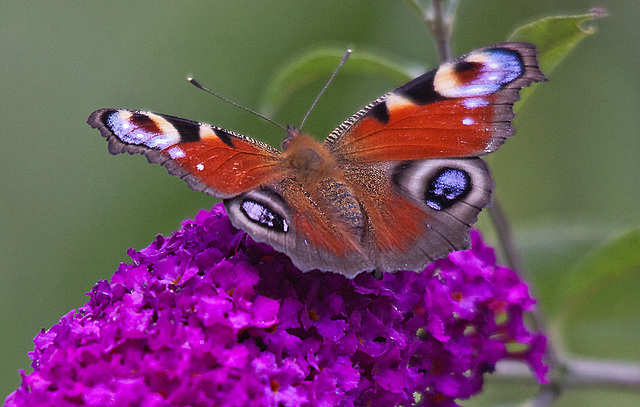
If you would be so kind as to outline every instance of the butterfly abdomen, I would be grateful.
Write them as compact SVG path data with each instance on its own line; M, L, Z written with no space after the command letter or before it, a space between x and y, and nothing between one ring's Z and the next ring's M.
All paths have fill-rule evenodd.
M354 235L358 240L362 240L365 226L365 221L361 206L353 190L345 184L334 178L327 178L318 185L318 191L326 203L327 210L335 219L335 224L342 224L347 226L347 231Z

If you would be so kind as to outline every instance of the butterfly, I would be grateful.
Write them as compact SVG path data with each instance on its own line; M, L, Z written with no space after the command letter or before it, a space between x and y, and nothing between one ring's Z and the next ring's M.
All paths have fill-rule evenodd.
M108 140L110 154L144 154L150 163L157 163L167 168L170 174L181 178L193 189L222 199L232 224L246 231L254 240L263 242L288 255L296 266L304 271L318 269L340 273L351 278L364 271L389 272L400 270L422 270L427 264L454 251L468 248L470 228L481 209L489 204L494 184L486 163L479 157L495 151L512 133L513 103L519 99L519 89L547 79L538 67L536 47L528 43L508 42L475 50L416 78L370 103L341 124L322 142L291 126L287 127L280 151L264 143L223 128L168 115L138 110L107 108L94 111L87 121Z

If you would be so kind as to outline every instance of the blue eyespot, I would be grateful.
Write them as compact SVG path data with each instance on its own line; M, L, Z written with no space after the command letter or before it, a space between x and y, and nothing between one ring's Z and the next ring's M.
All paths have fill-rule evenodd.
M285 233L289 230L289 226L286 220L282 217L263 204L250 199L245 199L240 206L242 213L251 221L263 227L280 232Z
M451 168L443 168L434 175L429 182L425 194L425 202L431 208L438 211L447 209L465 197L471 189L471 181L470 177L466 172L459 169Z

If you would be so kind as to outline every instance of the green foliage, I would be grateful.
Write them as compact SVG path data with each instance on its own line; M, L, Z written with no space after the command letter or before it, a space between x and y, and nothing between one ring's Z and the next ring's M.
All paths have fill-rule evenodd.
M538 57L541 69L546 73L550 73L568 54L579 42L596 31L594 27L587 27L583 24L588 21L606 16L606 13L600 9L594 9L586 14L567 16L551 16L543 18L517 28L509 37L508 41L517 41L533 43L537 46L539 53Z
M304 86L317 80L326 80L336 68L345 51L333 49L319 49L304 54L287 65L273 78L268 87L261 106L262 113L268 116L285 104L290 95ZM341 75L350 74L364 74L385 76L394 82L401 83L409 80L414 76L411 71L388 59L371 53L361 52L354 52L349 58L348 62L341 69Z
M595 32L595 27L585 27L584 23L588 21L606 16L605 12L600 9L593 9L590 13L571 16L549 16L517 28L507 40L534 43L538 49L538 58L541 70L548 76L553 70L573 49L582 40ZM535 83L532 87L523 89L521 93L521 100L513 109L517 111L522 106L524 101L533 93L538 86Z
M596 31L591 27L582 27L585 22L604 15L601 10L594 10L590 13L573 16L550 16L520 27L509 37L509 41L520 41L534 43L538 46L540 66L547 75L583 39ZM315 81L328 78L338 64L345 51L325 48L311 51L302 55L285 66L271 81L264 96L261 110L263 114L271 115L286 103L291 94L299 90L304 86ZM377 54L364 52L354 52L340 74L378 75L385 77L398 84L408 81L421 72L417 73ZM535 85L530 88L523 89L521 101L517 106L521 106L523 101L536 89ZM414 7L415 2L407 2Z
M581 259L572 267L568 270L563 281L558 286L556 297L562 304L562 310L559 318L565 318L584 301L590 298L593 292L606 286L612 279L628 273L640 272L640 228L630 231L610 241L603 246Z

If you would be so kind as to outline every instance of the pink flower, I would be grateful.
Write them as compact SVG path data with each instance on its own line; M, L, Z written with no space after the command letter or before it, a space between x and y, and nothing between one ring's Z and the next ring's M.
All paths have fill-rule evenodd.
M350 280L340 275L316 271L301 273L286 256L233 228L220 204L210 211L203 211L168 238L160 236L148 247L138 252L130 250L132 264L121 264L110 282L100 280L92 290L87 305L62 317L58 324L36 336L31 356L34 373L22 375L22 385L6 398L6 407L31 406L369 406L415 405L414 394L421 394L419 405L454 406L457 399L470 397L482 390L482 378L501 359L512 357L527 361L541 382L547 370L542 361L545 337L529 331L522 321L522 314L534 307L525 284L509 269L496 265L493 250L485 246L477 232L472 232L473 248L437 261L420 273L404 271L385 275L380 282L367 273ZM511 355L504 345L517 341L527 350Z

